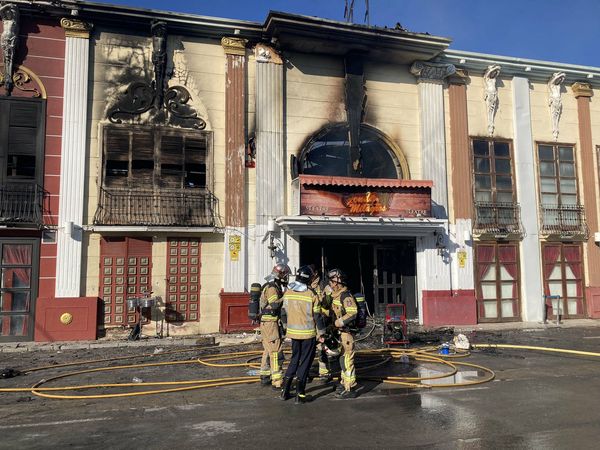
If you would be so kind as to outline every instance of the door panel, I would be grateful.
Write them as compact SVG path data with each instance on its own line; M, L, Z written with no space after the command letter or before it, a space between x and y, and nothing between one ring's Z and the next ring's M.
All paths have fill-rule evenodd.
M416 299L416 254L414 250L414 243L410 241L402 241L397 243L377 245L374 246L374 261L375 267L373 272L375 307L375 313L382 316L385 312L385 305L391 303L401 303L406 304L407 319L418 319L418 313Z

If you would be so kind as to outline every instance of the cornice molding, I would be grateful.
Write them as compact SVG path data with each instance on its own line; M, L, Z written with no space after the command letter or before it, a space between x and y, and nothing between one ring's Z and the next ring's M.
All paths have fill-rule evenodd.
M61 26L65 31L65 36L74 38L89 39L93 24L70 18L62 18L60 22Z

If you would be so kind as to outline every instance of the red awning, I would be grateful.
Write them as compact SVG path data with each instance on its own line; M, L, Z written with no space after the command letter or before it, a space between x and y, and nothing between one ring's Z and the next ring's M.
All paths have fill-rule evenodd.
M343 177L337 176L303 175L299 175L300 184L311 186L330 186L384 188L396 188L400 187L409 188L431 188L433 185L433 181L429 180L386 179L366 178Z

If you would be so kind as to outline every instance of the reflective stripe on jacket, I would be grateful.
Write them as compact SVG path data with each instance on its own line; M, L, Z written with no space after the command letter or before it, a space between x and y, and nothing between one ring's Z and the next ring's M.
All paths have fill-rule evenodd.
M300 291L287 290L283 297L283 308L286 312L287 316L287 330L286 337L294 339L309 339L317 336L315 315L320 313L320 305L318 296L310 288L305 291Z

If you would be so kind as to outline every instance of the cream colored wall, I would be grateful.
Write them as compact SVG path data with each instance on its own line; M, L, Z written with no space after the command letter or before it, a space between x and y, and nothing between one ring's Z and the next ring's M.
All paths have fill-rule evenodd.
M420 160L421 146L419 101L418 87L414 76L410 74L408 66L370 63L365 63L365 73L367 93L367 112L365 121L385 133L402 151L408 163L411 179L417 180L422 179L421 159Z
M115 88L127 84L134 77L149 80L154 76L151 61L151 39L146 36L129 36L111 33L101 29L96 31L93 38L93 67L90 72L91 112L88 121L90 132L87 188L89 192L89 201L83 223L92 224L98 201L98 178L100 171L100 124L106 121L105 117L108 98L115 92ZM169 48L182 48L189 74L187 86L193 97L197 94L198 98L192 98L197 111L206 111L207 129L213 131L213 167L214 193L221 202L219 210L220 214L224 213L225 183L225 55L219 40L197 39L181 39L175 36L169 39ZM219 293L223 285L223 236L219 234L202 234L202 256L200 310L201 320L178 327L171 326L170 331L175 334L182 332L186 334L219 331ZM100 234L90 234L84 256L87 260L84 284L86 295L93 296L98 295ZM166 285L166 243L167 235L163 233L153 237L153 287L155 294L164 296ZM128 73L129 79L123 78Z
M327 124L346 121L343 59L317 55L285 54L290 63L286 67L286 139L288 158L291 154L298 156L309 138ZM365 122L380 130L399 146L407 160L412 179L421 179L420 150L419 106L418 91L415 78L409 72L407 66L380 64L366 62L364 67L367 98L367 108ZM288 192L287 212L291 215L291 188ZM286 166L287 187L291 185L289 170Z

